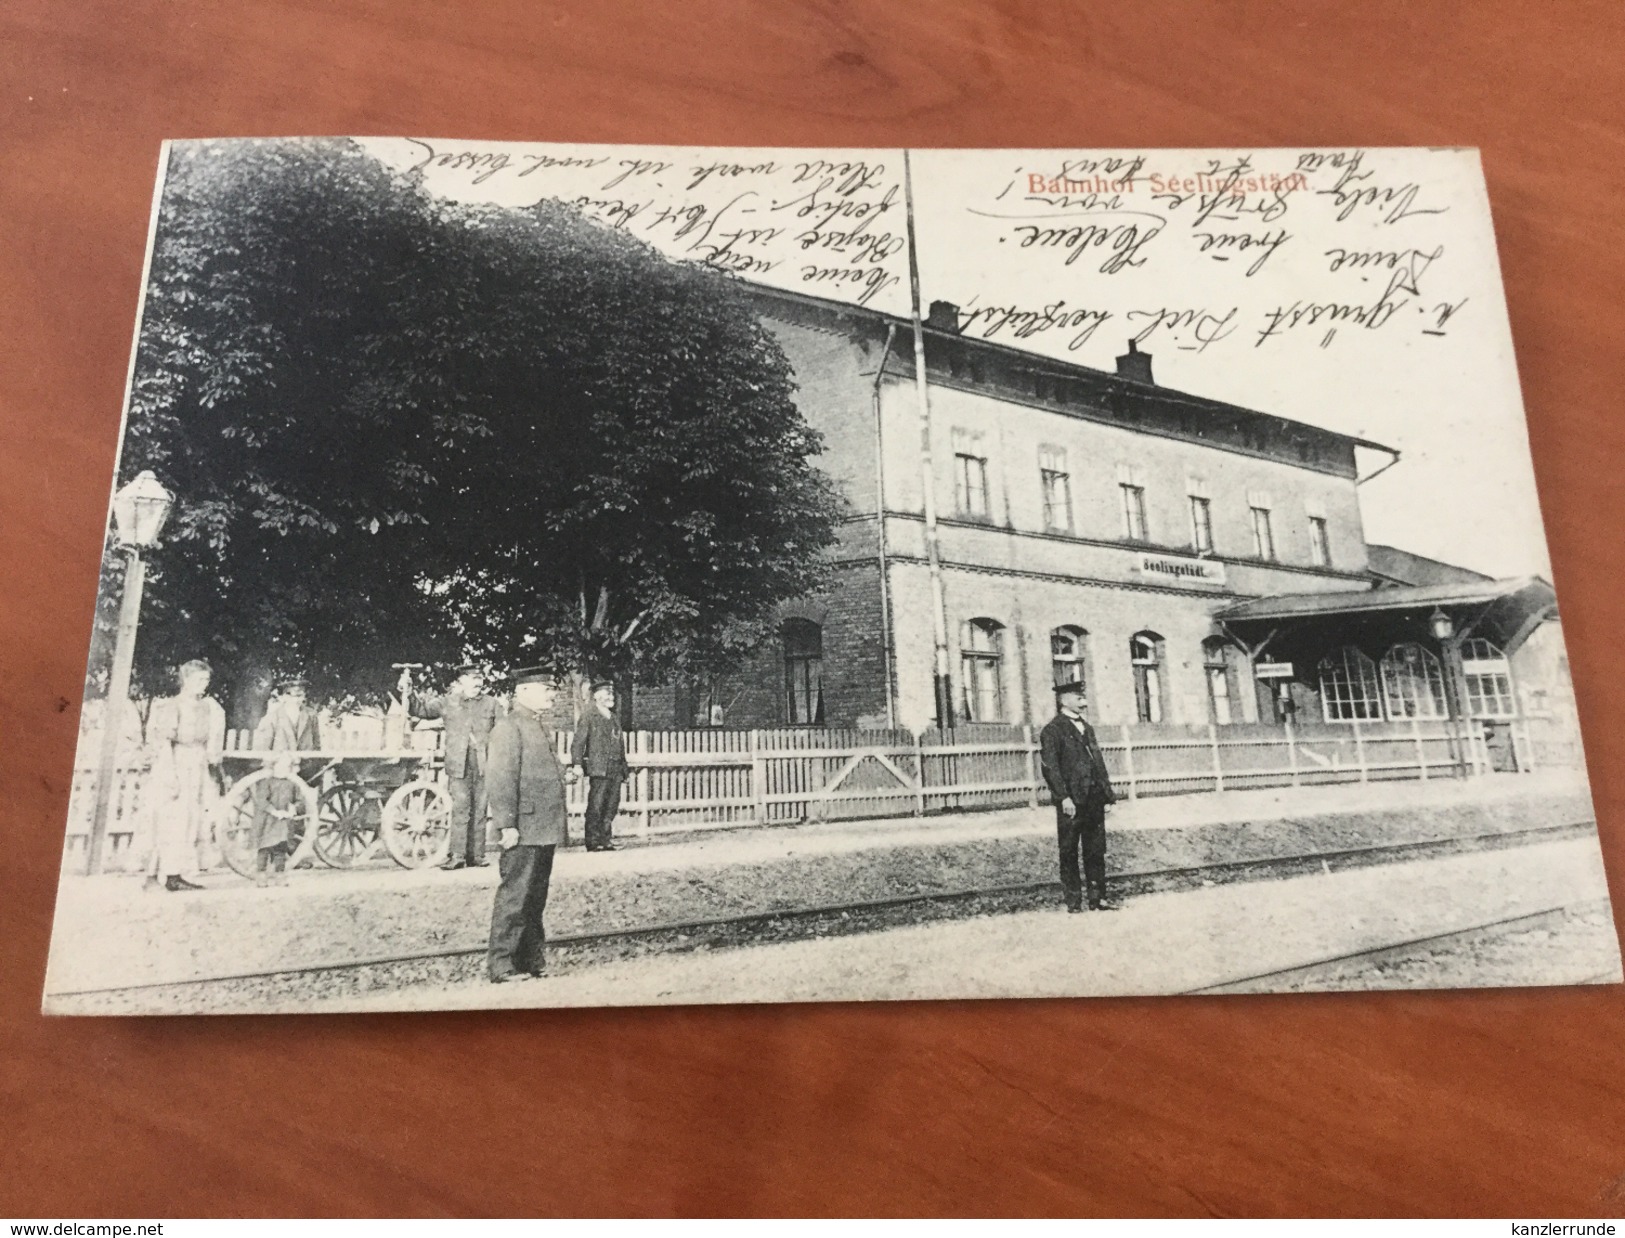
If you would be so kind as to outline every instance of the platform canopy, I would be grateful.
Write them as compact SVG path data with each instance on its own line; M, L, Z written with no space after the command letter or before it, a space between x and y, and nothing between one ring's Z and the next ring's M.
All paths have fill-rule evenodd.
M1388 638L1402 629L1424 630L1437 612L1447 616L1456 636L1486 636L1508 653L1517 648L1540 623L1556 615L1556 596L1551 585L1538 576L1525 577L1432 585L1382 587L1359 591L1291 595L1248 600L1216 612L1215 619L1226 629L1252 644L1274 632L1287 637L1310 638L1315 644L1362 643L1361 636Z

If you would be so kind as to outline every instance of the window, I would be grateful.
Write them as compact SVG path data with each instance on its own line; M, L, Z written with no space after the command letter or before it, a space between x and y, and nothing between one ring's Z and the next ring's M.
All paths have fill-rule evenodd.
M1321 660L1318 668L1323 714L1326 721L1374 721L1382 718L1379 678L1375 663L1358 648L1346 647Z
M1230 661L1227 644L1221 638L1210 638L1203 642L1204 670L1208 693L1210 720L1219 725L1229 725L1235 720Z
M963 688L963 714L968 722L996 722L1004 720L1004 703L1002 689L1003 626L991 619L979 618L963 623L961 630L961 672Z
M1276 557L1273 535L1271 510L1267 507L1253 506L1251 511L1255 553L1258 558L1273 561Z
M1489 641L1481 638L1474 638L1463 642L1461 649L1463 679L1467 697L1468 713L1473 717L1514 717L1517 711L1513 694L1510 667L1503 652Z
M1064 449L1053 447L1045 447L1040 449L1040 472L1044 514L1044 525L1047 530L1070 532L1074 528L1069 474Z
M1143 723L1157 724L1163 720L1161 663L1162 638L1154 633L1141 631L1130 639L1130 659L1134 680L1138 720Z
M1192 495L1190 500L1193 548L1199 553L1210 553L1214 550L1212 529L1211 504L1209 498Z
M1439 718L1448 716L1442 667L1437 657L1414 642L1394 646L1385 654L1380 667L1384 699L1388 718L1394 720L1413 718Z
M1072 683L1086 685L1085 656L1085 646L1086 632L1080 627L1068 625L1055 629L1051 634L1052 666L1052 681L1055 686Z
M1331 561L1327 518L1319 516L1308 517L1311 561L1314 566L1328 566Z
M981 435L956 428L953 433L955 456L955 488L956 508L959 514L985 520L989 514L987 474L987 458L981 444Z
M782 629L785 669L786 699L786 719L790 725L823 725L825 716L822 683L822 631L818 624L805 620L793 619L785 622Z
M708 680L691 680L680 684L676 693L675 707L676 725L680 728L696 728L719 727L725 724L726 702L719 679L712 678Z
M1134 541L1147 541L1147 528L1144 486L1125 483L1120 486L1122 501L1125 538Z

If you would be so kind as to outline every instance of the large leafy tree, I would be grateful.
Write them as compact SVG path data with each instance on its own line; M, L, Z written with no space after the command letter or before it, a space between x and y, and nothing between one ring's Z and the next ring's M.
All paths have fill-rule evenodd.
M820 444L793 404L794 382L786 358L728 277L662 255L555 202L525 211L462 207L434 199L348 141L206 142L175 147L163 197L119 483L150 467L178 496L176 511L153 563L138 650L139 681L160 692L175 662L204 653L221 668L225 693L241 699L274 668L302 668L323 698L381 695L401 661L442 665L464 656L646 678L715 667L758 639L779 602L813 588L839 512L834 488L812 463ZM101 648L115 592L104 587Z

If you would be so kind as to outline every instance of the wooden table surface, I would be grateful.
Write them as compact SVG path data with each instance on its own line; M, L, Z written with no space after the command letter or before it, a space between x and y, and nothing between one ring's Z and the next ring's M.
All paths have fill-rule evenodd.
M1606 3L1057 3L1052 0L563 2L13 1L0 7L0 786L6 854L0 880L0 1215L49 1217L301 1214L1584 1214L1625 1213L1625 989L293 1018L42 1020L39 1003L102 530L159 140L171 136L352 133L662 143L1095 147L1462 144L1483 147L1543 499L1606 849L1616 883L1625 869L1625 703L1621 703L1625 423L1625 91L1625 5Z

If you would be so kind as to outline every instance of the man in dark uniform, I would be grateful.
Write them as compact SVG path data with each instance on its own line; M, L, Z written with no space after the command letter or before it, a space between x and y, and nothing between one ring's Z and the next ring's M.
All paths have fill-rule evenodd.
M525 980L545 973L545 932L543 922L555 850L566 841L565 780L556 752L554 734L541 719L554 701L554 687L542 667L515 672L514 708L491 729L485 780L493 825L501 841L500 878L494 901L488 953L488 978L497 983Z
M579 766L590 782L584 824L586 850L591 851L614 851L613 822L619 807L623 784L629 772L622 730L614 713L615 691L612 683L600 680L591 686L591 698L574 734L571 752L571 764Z
M483 693L484 679L481 668L468 664L458 667L450 690L442 696L423 696L407 703L414 716L443 720L444 758L452 807L448 856L442 867L448 870L485 865L487 845L485 822L486 808L485 777L489 737L501 710L496 699Z
M1106 898L1106 807L1117 800L1093 729L1083 715L1087 697L1082 683L1056 685L1057 715L1042 729L1040 744L1042 772L1056 806L1061 880L1068 912L1082 912L1086 892L1090 910L1114 910L1120 905ZM1080 880L1080 853L1083 872Z

